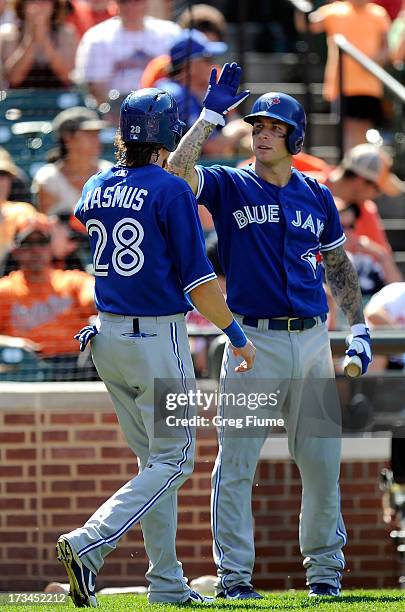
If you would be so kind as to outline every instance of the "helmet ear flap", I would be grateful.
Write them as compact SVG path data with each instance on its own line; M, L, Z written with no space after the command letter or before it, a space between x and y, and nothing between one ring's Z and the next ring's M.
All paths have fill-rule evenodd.
M288 147L290 152L294 155L300 152L302 148L304 139L301 136L297 138L295 138L296 134L295 135L296 130L294 130L292 134L290 136L288 141L289 147Z

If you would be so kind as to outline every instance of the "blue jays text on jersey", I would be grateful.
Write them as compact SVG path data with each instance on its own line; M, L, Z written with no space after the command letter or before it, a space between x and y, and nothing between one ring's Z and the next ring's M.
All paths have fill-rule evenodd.
M85 225L89 235L95 278L95 302L99 311L125 315L150 316L162 316L186 312L192 308L184 294L201 284L216 277L206 256L204 241L195 198L186 182L169 174L158 166L151 164L138 168L113 167L90 178L83 188L82 196L75 209L75 215Z
M344 243L345 238L333 198L329 190L315 180L294 169L287 185L283 187L276 186L260 178L251 168L241 169L215 165L208 167L196 166L199 179L197 198L200 204L205 204L212 215L218 236L219 257L227 279L227 301L231 310L242 315L258 318L267 318L284 316L307 317L316 316L328 312L326 297L322 286L321 253L336 248Z

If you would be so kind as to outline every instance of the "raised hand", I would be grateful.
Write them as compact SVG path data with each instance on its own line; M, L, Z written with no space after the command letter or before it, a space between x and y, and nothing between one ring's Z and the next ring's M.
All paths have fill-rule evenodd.
M225 125L224 115L230 110L237 106L250 95L250 90L245 90L237 94L240 83L241 69L236 62L230 63L225 63L217 81L217 69L213 67L210 77L209 84L203 102L204 108L218 116L216 122L222 125Z

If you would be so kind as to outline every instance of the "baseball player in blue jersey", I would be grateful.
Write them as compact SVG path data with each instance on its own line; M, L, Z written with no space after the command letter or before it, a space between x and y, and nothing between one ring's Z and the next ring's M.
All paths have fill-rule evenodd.
M235 354L244 360L236 366L236 372L245 372L253 366L255 349L233 317L225 302L206 254L195 198L185 180L170 175L163 169L170 151L174 150L181 137L183 124L178 118L177 104L170 94L158 89L145 89L130 93L121 106L119 135L116 142L118 163L109 170L93 175L85 185L74 214L86 227L90 240L95 276L95 299L99 314L97 327L86 326L78 335L82 350L90 339L94 363L112 398L120 424L130 447L138 457L139 474L124 485L91 516L84 526L61 536L57 544L58 557L65 567L70 583L70 594L76 606L96 606L95 581L107 555L116 548L119 539L137 522L141 522L146 550L150 561L147 576L149 583L148 602L211 603L213 598L206 598L189 588L176 556L175 541L177 521L177 489L193 471L194 441L193 430L186 424L193 408L187 404L181 414L184 419L175 436L155 435L156 418L154 384L157 379L177 380L179 388L186 393L194 377L184 316L192 308L186 294L206 318L225 331L233 345Z
M295 99L282 93L268 93L260 97L245 120L252 125L252 147L256 160L252 167L240 169L218 165L203 167L196 164L203 143L217 125L224 123L224 114L247 96L249 92L237 93L240 80L240 68L235 63L224 65L218 80L213 69L200 118L182 139L178 148L169 158L169 171L186 179L202 204L212 213L218 237L219 256L226 276L228 306L258 348L253 378L285 380L290 385L282 409L286 425L290 452L300 471L303 487L299 536L310 595L339 595L341 577L345 564L342 548L347 540L340 509L339 483L341 437L313 437L304 434L305 421L300 412L302 406L291 381L300 381L315 386L317 380L334 378L334 371L325 320L328 308L322 282L321 259L331 291L351 324L352 338L347 354L360 359L362 372L366 372L371 356L369 332L365 325L357 276L343 249L345 239L333 199L327 188L291 167L292 156L302 149L307 121L304 110ZM215 560L218 572L217 595L230 599L261 598L252 585L254 550L251 502L252 482L265 435L234 437L223 425L219 431L219 450L212 478L212 524ZM232 382L235 360L226 347L221 375L223 388ZM324 407L322 398L311 407L313 415L322 417ZM226 417L233 407L220 405L221 414Z

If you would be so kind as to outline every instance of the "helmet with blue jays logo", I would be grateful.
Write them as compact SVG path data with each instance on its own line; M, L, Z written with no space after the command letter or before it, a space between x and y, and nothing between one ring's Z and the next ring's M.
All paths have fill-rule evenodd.
M286 142L288 150L293 156L301 151L304 141L306 126L306 115L303 107L296 99L289 95L279 92L269 92L259 97L253 105L251 113L243 118L246 122L253 124L258 117L263 116L277 119L291 126Z
M177 103L169 93L157 88L144 88L132 92L122 101L120 113L120 132L122 139L126 142L153 143L158 144L169 151L174 151L180 141L185 124L179 120Z

